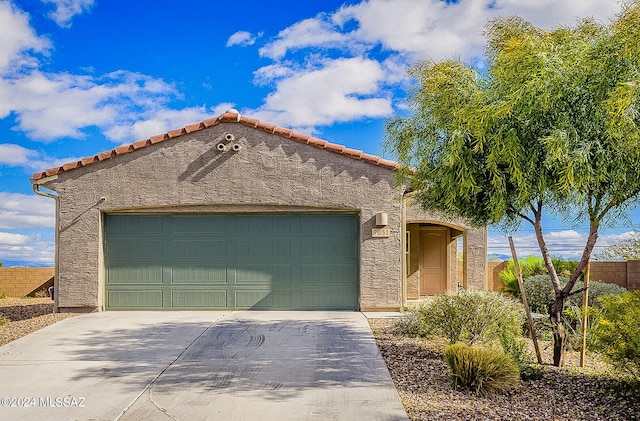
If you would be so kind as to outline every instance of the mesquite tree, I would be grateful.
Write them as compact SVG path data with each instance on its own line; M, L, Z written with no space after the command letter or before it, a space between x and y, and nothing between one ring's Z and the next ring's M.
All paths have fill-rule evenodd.
M477 225L502 224L509 229L523 222L533 225L539 247L557 297L548 312L554 329L554 365L562 366L566 341L562 317L565 301L588 261L597 239L601 224L619 218L637 203L640 189L640 0L624 4L616 19L605 25L586 18L572 27L543 30L517 17L495 19L487 25L486 67L480 71L457 61L421 62L408 71L418 82L409 95L410 113L388 120L386 127L386 147L405 168L400 174L403 182L410 182L417 202L425 209L437 213L454 213ZM542 223L543 212L557 212L589 226L589 234L577 268L564 288L554 268L545 240Z

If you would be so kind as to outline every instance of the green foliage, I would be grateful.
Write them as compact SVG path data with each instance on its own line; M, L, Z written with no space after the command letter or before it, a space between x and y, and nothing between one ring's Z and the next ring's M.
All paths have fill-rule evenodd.
M450 368L455 385L478 394L489 394L495 392L508 392L517 386L519 382L519 370L517 365L511 357L498 348L488 348L477 346L472 346L462 343L456 343L446 347L443 352L444 359Z
M602 351L602 355L619 371L628 375L636 381L640 381L640 291L633 291L620 294L600 297L603 313L600 322L595 330L598 348Z
M640 70L640 1L628 2L616 20L607 26L586 18L572 27L559 27L549 31L540 29L517 17L495 19L489 23L485 34L488 39L486 54L487 66L481 73L458 61L420 62L408 72L418 82L409 97L410 115L390 119L386 126L386 147L407 168L402 174L411 179L416 199L425 209L436 212L455 213L479 224L516 221L538 203L560 210L575 210L574 215L597 222L610 211L621 210L631 198L637 197L640 184L640 112L640 93L637 76Z
M588 285L589 293L589 305L598 308L602 307L599 298L606 295L617 294L621 294L628 291L627 289L615 284L598 281L590 281ZM570 304L580 306L582 305L582 292L569 297ZM573 291L578 291L584 287L583 281L577 281L572 290Z
M548 306L554 302L555 298L555 293L549 275L535 275L525 279L524 284L528 302L532 311L546 314L548 311ZM604 295L624 293L626 289L617 285L598 281L589 281L589 304L594 307L598 308L600 306L598 298ZM567 305L582 306L582 293L580 293L569 296ZM584 284L583 281L577 281L571 291L577 291L583 288ZM569 279L565 277L559 277L561 286L565 286Z
M567 338L567 344L568 348L578 351L581 347L582 329L582 317L585 311L587 315L586 344L587 349L595 351L597 340L595 334L595 330L599 324L602 316L602 309L590 306L585 309L580 305L570 303L565 308L563 314L564 324L566 328Z
M393 328L395 333L410 337L423 337L428 336L425 331L420 325L420 308L425 304L416 304L411 306L403 313L403 317L399 318L395 323Z
M409 73L417 82L408 99L409 113L390 119L386 125L385 147L403 167L397 174L401 182L410 182L413 198L423 209L437 215L455 216L475 225L501 224L512 229L525 220L533 226L543 257L551 257L544 241L542 222L547 211L555 211L578 223L587 223L590 230L582 257L558 301L560 305L588 261L601 225L618 219L634 205L640 194L640 26L640 0L624 2L618 17L604 24L585 18L572 27L558 26L551 30L544 30L516 17L494 19L487 27L486 67L480 72L459 61L424 61L411 68ZM562 361L563 344L554 345L554 365ZM556 268L548 267L553 284L559 290ZM557 341L562 339L560 323L554 325ZM562 305L550 309L559 317Z
M640 260L640 232L635 231L625 238L617 243L607 246L602 252L598 253L594 256L594 260Z
M552 258L552 262L557 274L564 277L569 277L577 268L579 262L576 261L566 260L558 258ZM546 274L546 269L545 272Z
M4 317L0 317L0 326L7 324L11 321L10 320Z
M505 268L500 271L499 277L504 287L504 291L511 294L516 297L520 297L519 287L515 271L515 267L513 259L509 259ZM523 279L535 275L546 273L546 269L542 258L534 255L530 255L522 259L518 259L520 269Z
M519 369L521 379L525 381L538 380L542 377L543 373L542 367L533 364L531 352L528 345L529 341L520 336L515 336L505 332L501 332L499 336L501 346L504 352L510 356Z
M472 344L478 341L495 341L500 333L516 336L520 333L524 318L524 311L521 304L515 300L495 292L469 291L458 291L440 294L425 302L413 307L404 318L396 325L396 329L400 332L408 335L425 337L434 336L443 337L451 343L462 342Z
M549 275L535 275L524 279L524 285L530 310L537 313L548 314L548 306L554 302L555 298L555 293ZM562 285L566 284L568 278L559 278Z

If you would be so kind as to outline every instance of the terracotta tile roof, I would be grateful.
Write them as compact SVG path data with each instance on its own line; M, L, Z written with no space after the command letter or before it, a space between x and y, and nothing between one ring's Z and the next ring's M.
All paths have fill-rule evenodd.
M291 130L262 122L258 120L227 111L218 117L205 120L199 123L191 124L179 129L171 130L163 134L152 136L148 139L140 140L128 145L119 146L109 151L101 152L94 156L83 158L77 161L66 163L61 166L48 169L33 175L33 181L37 180L89 165L121 155L180 136L224 123L236 123L270 133L300 143L323 149L374 165L394 170L398 169L400 165L395 162L388 160L340 145L295 132Z

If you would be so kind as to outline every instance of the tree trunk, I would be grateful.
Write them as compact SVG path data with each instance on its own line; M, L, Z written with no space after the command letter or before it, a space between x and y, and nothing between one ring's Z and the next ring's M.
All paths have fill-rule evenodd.
M566 333L562 315L564 308L565 302L576 282L589 261L591 253L596 243L598 236L598 230L600 221L610 208L614 206L616 202L612 202L602 211L600 215L595 216L593 207L589 206L590 226L590 232L581 258L576 269L571 276L566 286L562 288L550 254L544 238L541 221L542 219L542 199L540 199L535 206L531 203L530 208L534 215L534 219L529 218L521 214L522 217L533 225L540 250L553 286L556 296L554 303L549 308L549 315L553 331L554 343L554 365L559 367L564 364L564 360L566 345Z
M564 308L565 300L565 296L561 293L556 295L556 299L553 304L549 308L549 314L553 332L554 343L553 350L553 362L554 366L560 367L564 366L564 361L566 346L566 333L563 321L562 314Z

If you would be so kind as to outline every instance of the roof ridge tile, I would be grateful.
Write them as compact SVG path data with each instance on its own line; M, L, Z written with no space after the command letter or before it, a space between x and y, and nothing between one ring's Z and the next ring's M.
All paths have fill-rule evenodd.
M181 128L176 129L125 145L118 146L111 150L100 152L98 154L75 161L66 163L61 166L51 168L33 175L33 181L89 165L138 150L161 142L218 125L224 123L237 123L301 143L343 155L352 159L360 160L366 163L394 170L400 169L400 165L393 161L384 159L378 156L367 154L360 150L353 149L294 131L294 130L263 122L257 119L243 116L235 112L226 112L217 117L206 119L201 122L187 125Z

